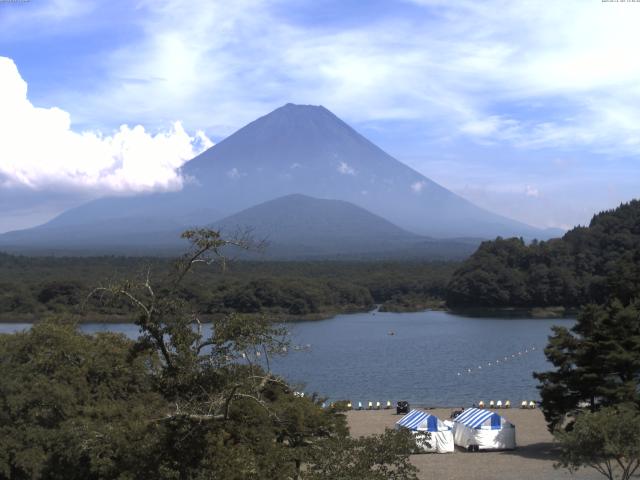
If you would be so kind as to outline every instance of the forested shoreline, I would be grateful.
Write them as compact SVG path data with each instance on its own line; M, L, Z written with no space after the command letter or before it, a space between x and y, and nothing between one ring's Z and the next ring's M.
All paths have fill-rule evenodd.
M640 287L640 202L636 200L615 209L595 215L588 227L576 227L559 239L527 244L521 239L511 238L484 242L470 258L463 262L384 262L338 261L280 262L234 261L224 270L217 268L199 269L186 279L179 294L206 318L237 312L249 315L266 315L275 320L326 318L337 314L368 311L378 304L383 311L417 311L429 308L447 308L460 312L522 312L535 316L556 316L575 311L584 304L605 302L614 297L628 304ZM71 315L82 321L130 321L130 306L125 302L102 303L87 298L92 289L126 278L140 278L147 274L164 275L172 268L172 260L152 257L28 257L0 253L0 322L37 321L56 315Z
M458 264L454 262L351 262L341 261L305 262L253 262L240 261L230 263L224 271L218 265L199 269L186 278L179 294L203 315L205 319L236 312L248 315L265 315L277 320L325 318L342 313L369 311L378 304L383 311L412 311L443 307L446 285ZM172 269L172 261L153 257L31 257L0 254L0 321L11 322L22 321L31 322L58 315L72 315L80 321L131 322L131 306L121 301L102 302L87 298L93 289L127 278L141 278L149 274L164 275Z

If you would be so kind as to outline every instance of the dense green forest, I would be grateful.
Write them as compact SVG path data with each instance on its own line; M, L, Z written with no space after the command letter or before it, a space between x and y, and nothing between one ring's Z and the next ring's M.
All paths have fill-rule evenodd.
M529 246L521 239L499 239L481 244L478 250L456 270L447 288L446 301L450 307L538 307L554 306L575 307L588 303L603 303L614 296L626 304L640 291L640 201L634 200L613 210L603 212L594 216L588 227L577 227L568 232L561 238L543 242L532 242Z
M383 310L401 311L423 309L441 304L447 283L458 264L450 262L376 262L256 262L239 261L230 263L224 272L220 267L200 268L185 278L179 294L206 316L234 312L249 314L266 314L279 318L318 318L338 313L369 310L379 303ZM130 305L121 301L100 302L86 299L93 288L128 278L142 278L148 274L165 275L173 263L166 259L147 257L31 257L0 254L0 319L7 321L41 319L47 316L68 313L80 315L86 320L123 320L130 312Z

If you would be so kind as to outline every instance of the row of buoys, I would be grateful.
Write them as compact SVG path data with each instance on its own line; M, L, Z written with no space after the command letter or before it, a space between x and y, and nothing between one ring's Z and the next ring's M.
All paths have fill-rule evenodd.
M502 360L500 359L496 359L495 362L487 362L486 367L499 366L497 365L503 364L511 359L515 359L534 351L535 351L535 345L530 347L516 353L510 355L504 356ZM466 371L467 374L470 374L478 370L482 370L483 366L478 364L477 368L467 368ZM457 372L457 376L462 376L462 372Z

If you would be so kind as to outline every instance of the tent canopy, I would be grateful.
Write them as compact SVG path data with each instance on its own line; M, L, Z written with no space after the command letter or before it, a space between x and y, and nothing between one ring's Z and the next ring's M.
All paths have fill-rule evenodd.
M503 418L498 414L489 410L474 408L470 408L463 412L454 419L455 422L470 428L477 429L485 426L489 426L493 429L498 429L502 428Z
M450 428L445 425L435 416L423 411L414 409L397 422L396 421L396 426L405 428L416 431L423 431L436 432L444 430L450 430Z

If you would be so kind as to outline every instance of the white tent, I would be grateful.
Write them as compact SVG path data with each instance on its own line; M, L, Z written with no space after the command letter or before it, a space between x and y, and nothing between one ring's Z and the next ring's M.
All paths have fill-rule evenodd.
M507 450L516 448L516 443L515 426L502 417L497 413L487 410L475 408L471 408L464 411L454 419L453 433L455 444L468 450Z
M425 452L449 453L455 451L454 440L451 427L446 425L437 417L426 412L414 409L396 423L396 428L406 428L412 431L416 438L416 445ZM427 439L425 433L430 433L430 439Z

